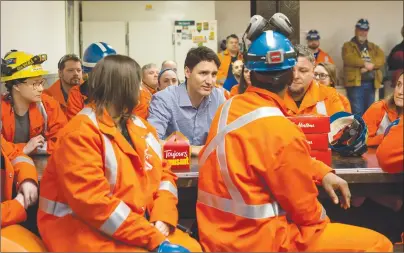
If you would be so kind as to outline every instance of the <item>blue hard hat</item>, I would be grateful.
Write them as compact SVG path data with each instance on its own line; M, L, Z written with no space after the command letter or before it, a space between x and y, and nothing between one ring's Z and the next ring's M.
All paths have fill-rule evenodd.
M367 19L360 18L362 19L358 20L358 22L357 22L355 27L362 30L367 30L365 31L369 30L370 26L369 28L369 23Z
M264 32L256 39L252 42L245 57L245 67L252 71L265 72L286 70L292 68L296 65L297 60L296 53L290 40L282 34L275 31L269 30Z
M83 70L85 73L89 73L93 69L97 62L103 58L104 57L109 55L113 55L117 54L115 50L108 44L104 42L96 42L88 46L84 53L83 58Z
M310 30L307 34L306 39L309 40L320 40L320 36L318 31L316 30Z
M359 156L367 151L367 145L368 131L367 126L363 119L358 115L345 112L341 111L334 114L330 117L330 124L331 130L329 134L329 141L331 149L339 153L344 156Z

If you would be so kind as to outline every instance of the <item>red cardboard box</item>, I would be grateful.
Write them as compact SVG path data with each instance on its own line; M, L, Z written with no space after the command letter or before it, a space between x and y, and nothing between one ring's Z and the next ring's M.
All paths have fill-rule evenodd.
M332 160L332 156L331 149L327 149L329 150L311 150L311 152L310 154L313 159L319 160L323 162L329 166L331 167Z
M301 116L288 117L286 117L300 127L305 134L310 134L329 133L330 131L330 117L328 116L314 115L299 115Z
M329 146L328 139L328 134L326 133L322 134L307 134L305 135L308 143L310 146L312 150L328 150Z
M163 159L166 159L171 166L172 171L178 170L185 171L190 171L191 153L191 147L188 140L182 133L178 132L174 132L167 138L165 143L163 146Z

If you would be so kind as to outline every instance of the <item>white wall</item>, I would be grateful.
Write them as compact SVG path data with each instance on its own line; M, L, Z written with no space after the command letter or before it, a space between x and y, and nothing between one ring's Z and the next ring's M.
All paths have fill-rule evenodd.
M251 10L250 1L215 1L215 16L218 23L218 39L219 43L229 35L234 33L240 36L243 34L249 23Z
M83 21L119 21L150 20L171 20L171 21L183 19L205 19L210 20L215 19L215 1L82 1L83 13ZM152 4L152 10L146 10L146 4Z
M0 53L2 57L11 49L15 49L28 52L34 54L47 53L49 59L42 66L52 73L57 73L57 64L59 60L66 52L66 38L65 15L65 1L1 1L1 46Z
M250 1L82 1L83 13L83 21L133 21L138 20L145 21L149 20L158 21L169 21L189 19L194 20L218 20L218 43L227 36L233 33L240 35L244 32L248 24L250 17ZM146 10L146 4L152 4L152 10Z
M350 40L354 35L355 24L361 18L367 18L370 24L370 28L368 36L368 40L377 44L383 49L386 56L389 54L391 49L402 40L400 32L403 25L403 1L300 1L300 32L301 30L300 40L302 44L306 43L305 37L308 30L313 29L317 29L321 35L320 47L331 55L337 65L339 74L339 79L342 80L342 62L341 51L343 43Z

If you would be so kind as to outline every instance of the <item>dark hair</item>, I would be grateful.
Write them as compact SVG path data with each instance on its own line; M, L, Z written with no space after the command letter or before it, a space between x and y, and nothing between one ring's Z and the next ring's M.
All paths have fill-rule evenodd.
M260 88L267 90L274 93L278 93L285 89L286 87L292 83L294 74L293 75L293 70L291 67L290 69L268 72L261 72L251 71L250 73L251 85Z
M394 99L394 92L386 98L385 99L386 102L389 108L394 109L397 111L398 115L401 115L403 111L403 109L396 106ZM404 74L404 70L400 69L393 72L392 87L395 88L400 77L400 76Z
M236 39L239 40L238 36L236 34L232 34L226 37L226 44L228 42L230 38Z
M26 81L28 79L26 78L22 78L20 79L16 79L8 81L5 82L5 84L7 91L11 94L12 91L12 87L15 85L17 85Z
M220 48L222 51L226 50L226 40L222 40L220 44Z
M192 71L194 67L202 61L207 61L209 62L214 61L214 62L219 69L220 65L220 61L217 55L213 50L209 48L204 46L202 46L195 48L191 48L188 52L186 57L184 67L187 67Z
M65 67L65 63L68 61L80 62L81 65L82 61L81 60L77 55L73 54L68 54L64 55L59 61L58 64L58 68L59 70L63 70Z
M96 106L96 114L101 116L106 106L114 105L117 112L125 121L132 115L132 111L138 103L139 99L139 92L141 80L141 69L138 63L130 57L122 55L109 55L100 60L93 69L89 76L88 82L89 96L89 102L94 102Z
M244 74L245 66L243 63L240 81L238 88L238 94L243 94L247 88L248 87ZM251 71L250 73L250 79L251 77Z

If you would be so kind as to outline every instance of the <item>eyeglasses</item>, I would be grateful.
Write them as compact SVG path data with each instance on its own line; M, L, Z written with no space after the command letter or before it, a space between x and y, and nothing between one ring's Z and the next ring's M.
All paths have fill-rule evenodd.
M21 83L28 84L30 87L31 85L34 90L38 90L38 89L41 85L43 88L46 81L46 80L44 77L43 79L36 81L30 84L29 83L25 81L26 82L23 82Z
M328 76L329 78L329 75L324 73L316 73L315 71L314 76L316 79L325 80Z

